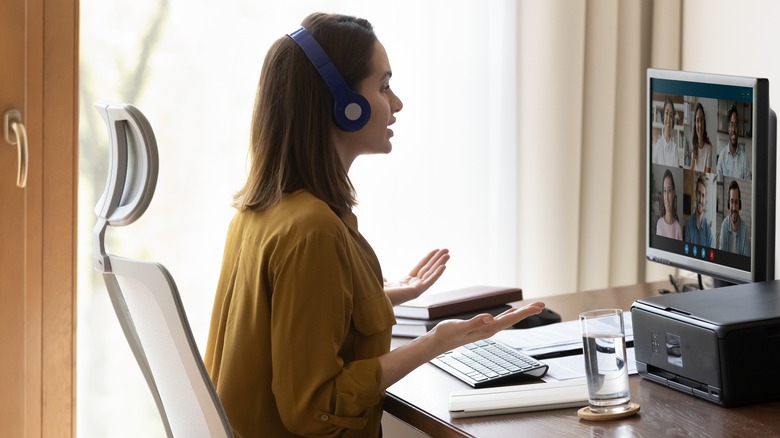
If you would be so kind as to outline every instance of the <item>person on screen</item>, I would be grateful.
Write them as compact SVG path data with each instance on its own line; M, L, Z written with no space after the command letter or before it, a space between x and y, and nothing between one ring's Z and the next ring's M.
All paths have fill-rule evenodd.
M677 210L677 202L675 182L671 171L667 169L664 174L662 188L662 200L659 218L656 227L656 233L657 235L674 239L682 240L682 230L678 219Z
M750 256L750 247L748 227L746 223L740 218L741 202L741 192L737 180L732 180L729 186L729 214L722 223L720 231L719 245L719 249L746 256Z
M706 247L712 247L712 233L709 221L704 216L704 211L706 203L706 198L708 181L704 174L699 174L695 184L694 198L695 202L695 213L689 216L686 222L685 233L685 240L694 244Z
M249 174L245 184L234 197L236 212L228 228L204 358L204 362L237 437L337 436L342 437L380 437L385 389L417 367L452 348L489 337L544 309L539 301L495 316L485 313L466 320L446 320L421 337L390 351L391 329L395 322L393 306L417 297L438 281L449 259L448 250L432 250L394 287L384 281L379 260L359 229L353 208L357 201L348 173L354 160L361 155L390 153L393 122L403 103L390 87L392 72L386 51L367 20L342 15L315 13L303 19L304 30L292 32L302 43L287 34L274 42L267 54L260 75L251 121ZM311 40L318 42L347 85L366 99L360 111L371 111L364 126L348 125L334 111L334 96L304 50L313 51Z
M750 165L744 148L739 146L738 139L739 117L736 105L731 105L728 110L727 114L728 126L728 144L722 148L718 156L717 169L717 174L728 177L743 179L751 179L751 174Z
M706 121L704 109L702 103L697 103L694 112L694 130L692 139L691 168L692 171L712 173L712 145L708 136L706 126Z
M675 140L673 137L674 123L674 105L670 97L666 97L664 105L663 120L663 129L662 134L658 139L653 147L652 154L652 163L675 167L679 167L679 157Z

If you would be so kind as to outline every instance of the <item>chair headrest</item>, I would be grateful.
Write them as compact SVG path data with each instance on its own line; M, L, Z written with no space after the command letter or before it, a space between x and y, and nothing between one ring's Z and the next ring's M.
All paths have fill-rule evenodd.
M96 216L107 220L110 226L123 226L132 223L144 213L149 205L155 191L158 173L158 152L154 133L148 121L141 111L129 104L113 104L100 102L95 105L107 125L110 137L109 166L106 187L95 208Z
M98 102L95 106L106 123L110 139L108 173L105 188L95 207L95 212L98 218L97 224L93 230L93 257L96 261L96 269L105 272L109 272L104 241L106 225L123 226L133 223L146 211L154 195L158 173L158 152L155 136L150 124L141 111L129 104L117 104Z

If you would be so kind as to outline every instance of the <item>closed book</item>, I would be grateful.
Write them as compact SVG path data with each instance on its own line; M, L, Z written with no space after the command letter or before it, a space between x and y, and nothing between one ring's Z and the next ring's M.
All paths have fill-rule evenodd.
M512 308L508 305L503 305L454 315L448 317L433 319L419 319L396 317L396 324L392 329L392 335L400 337L417 337L424 334L434 328L441 321L449 319L470 319L479 314L488 313L496 316Z
M458 314L497 306L516 301L522 300L522 290L518 288L497 287L489 286L474 286L467 288L435 293L424 294L415 299L394 307L395 316L405 318L428 319L438 319Z

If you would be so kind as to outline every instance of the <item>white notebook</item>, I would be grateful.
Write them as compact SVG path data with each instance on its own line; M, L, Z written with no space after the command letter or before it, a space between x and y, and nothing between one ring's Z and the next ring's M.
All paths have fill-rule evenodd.
M490 415L578 407L582 407L588 405L588 392L585 378L564 381L539 383L451 392L449 398L449 407L450 415L455 418Z

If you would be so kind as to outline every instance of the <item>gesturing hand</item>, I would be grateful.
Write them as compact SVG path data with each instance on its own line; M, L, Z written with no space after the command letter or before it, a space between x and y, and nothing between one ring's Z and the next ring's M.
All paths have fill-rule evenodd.
M390 283L385 280L385 290L392 303L394 306L418 297L437 281L446 268L446 264L450 257L448 249L436 249L429 252L409 273L409 274L396 283Z
M519 308L512 308L495 317L487 313L478 315L468 320L461 320L453 319L440 322L429 334L437 338L442 352L446 351L471 342L488 338L492 336L499 331L510 327L525 318L540 313L545 306L543 302L534 302Z
M465 344L490 337L501 330L510 327L522 319L539 313L544 307L544 302L534 302L519 308L513 308L495 317L488 313L481 314L467 320L450 319L442 321L427 333L379 357L380 365L382 369L380 387L384 390L418 366L449 350Z

